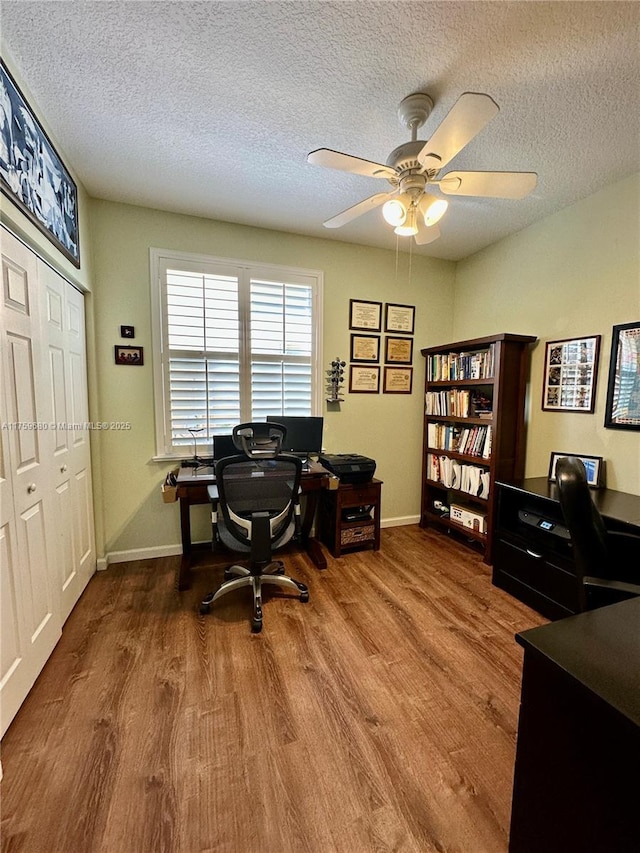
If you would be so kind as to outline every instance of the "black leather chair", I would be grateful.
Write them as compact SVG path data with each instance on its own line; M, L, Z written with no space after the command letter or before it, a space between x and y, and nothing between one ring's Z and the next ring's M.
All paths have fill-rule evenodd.
M560 502L567 527L571 537L574 558L579 584L579 604L581 612L640 595L640 537L633 534L607 530L601 516L592 499L583 462L576 457L563 457L557 461L556 474Z
M216 592L209 593L201 603L200 612L206 614L217 599L237 589L249 586L253 591L253 610L252 631L256 633L262 630L262 586L269 583L296 592L304 603L310 599L307 586L285 575L283 562L273 559L271 552L300 537L300 505L299 500L302 460L294 455L279 451L287 429L275 423L249 423L236 426L233 432L235 447L243 452L222 459L215 465L216 485L209 488L212 510L212 548L220 541L231 550L248 555L248 566L235 564L224 570L224 581Z

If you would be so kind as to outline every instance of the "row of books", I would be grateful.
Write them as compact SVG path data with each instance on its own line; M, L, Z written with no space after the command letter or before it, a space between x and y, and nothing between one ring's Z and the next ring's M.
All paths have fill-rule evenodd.
M471 353L453 353L429 355L427 366L427 377L429 381L443 381L473 379L492 378L494 374L494 353L495 345L491 344L488 349Z
M466 427L461 431L458 446L458 452L462 454L473 456L478 456L487 459L491 457L492 435L492 429L490 425L485 426Z
M430 448L457 452L462 454L481 457L487 459L491 457L492 431L491 425L480 425L462 428L453 425L429 422L427 426L427 443Z
M463 417L492 417L492 403L489 398L466 389L450 389L439 391L427 391L425 395L425 415Z
M434 453L427 453L426 475L428 479L442 483L447 489L452 489L485 499L489 498L490 484L490 471L475 465L461 463L446 456L440 456Z

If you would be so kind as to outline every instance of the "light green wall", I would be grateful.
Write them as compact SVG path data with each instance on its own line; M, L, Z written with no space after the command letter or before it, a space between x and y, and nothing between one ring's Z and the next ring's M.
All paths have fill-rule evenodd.
M640 320L640 175L634 175L589 197L457 264L453 333L455 339L465 339L504 331L537 335L539 340L532 355L526 466L526 477L547 476L550 453L556 451L601 456L607 461L607 487L640 495L640 433L603 427L613 325ZM541 408L545 342L590 335L602 335L595 414L543 412Z
M353 395L348 392L348 374L341 411L325 411L325 447L331 452L357 452L377 460L376 476L383 480L382 518L388 522L415 521L419 515L424 367L419 348L449 340L452 334L454 263L413 256L409 275L409 255L399 255L397 277L395 252L272 231L92 199L91 208L94 265L95 336L98 390L93 420L132 422L129 432L104 431L93 435L98 458L104 540L97 547L107 553L149 547L172 546L180 541L177 505L162 504L159 485L170 466L150 461L155 452L151 350L149 247L153 247L321 270L324 274L324 309L323 360L327 368L335 355L349 361L349 298L416 305L413 394L409 395ZM135 343L145 347L145 366L136 369L114 366L113 351L121 323L136 326ZM193 509L194 538L207 538L206 507Z

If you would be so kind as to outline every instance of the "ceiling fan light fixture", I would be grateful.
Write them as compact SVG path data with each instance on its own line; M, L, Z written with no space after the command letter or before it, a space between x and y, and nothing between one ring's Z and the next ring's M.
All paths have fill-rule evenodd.
M413 236L418 233L418 229L416 221L416 209L413 205L408 209L405 222L394 229L396 234L400 236Z
M408 205L403 199L403 195L386 202L383 206L382 211L384 219L389 225L396 226L401 226L405 221L407 214Z
M448 202L444 199L434 198L425 194L420 203L421 212L424 218L424 222L427 227L432 226L438 223L448 208Z

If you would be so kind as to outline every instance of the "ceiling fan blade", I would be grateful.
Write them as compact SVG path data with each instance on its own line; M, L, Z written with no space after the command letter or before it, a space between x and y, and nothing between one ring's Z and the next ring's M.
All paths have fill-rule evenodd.
M396 195L395 191L388 193L378 193L341 212L323 223L324 227L331 228L337 228L344 225L363 214L379 206Z
M415 242L419 245L425 245L434 241L440 237L440 231L437 224L428 227L418 222L418 232L415 236Z
M417 159L425 169L440 169L445 165L475 137L499 112L499 107L489 95L476 93L463 93L431 137L418 154Z
M307 157L308 163L370 177L392 179L398 178L395 170L387 166L329 149L323 148L311 152Z
M537 174L530 172L465 172L461 171L448 173L440 181L436 182L443 193L452 195L516 199L524 198L534 189L537 183Z

